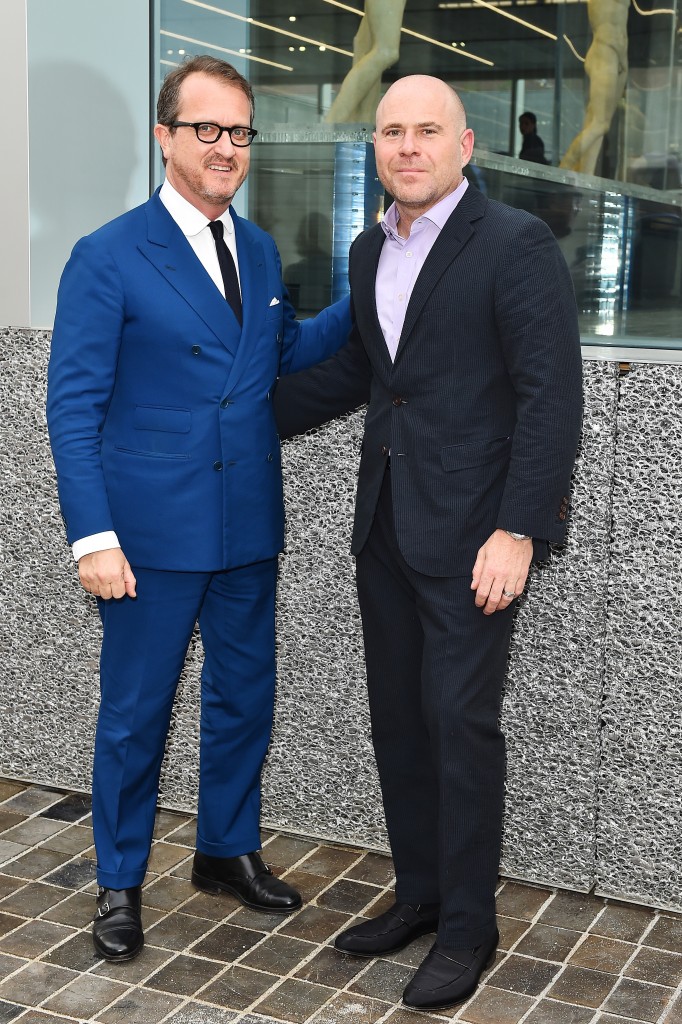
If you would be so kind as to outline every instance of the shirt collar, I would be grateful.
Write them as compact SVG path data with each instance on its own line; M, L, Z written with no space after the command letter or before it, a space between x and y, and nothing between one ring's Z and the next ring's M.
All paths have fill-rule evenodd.
M159 198L186 237L194 237L208 225L208 218L177 191L166 178L160 189ZM225 234L232 234L234 230L233 221L228 208L218 219L222 221Z
M470 183L464 178L454 191L443 198L426 212L422 217L434 223L435 227L440 231L460 201ZM398 225L399 219L396 205L394 201L382 217L381 226L387 236L403 239L398 233Z

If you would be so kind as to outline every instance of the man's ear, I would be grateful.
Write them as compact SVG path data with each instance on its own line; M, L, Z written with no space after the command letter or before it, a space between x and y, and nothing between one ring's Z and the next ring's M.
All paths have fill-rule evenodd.
M474 134L472 129L468 128L463 131L460 141L462 156L462 167L466 166L470 161L472 156L474 145Z
M171 133L167 126L157 123L154 129L154 136L161 148L164 158L168 155L167 151L168 149Z

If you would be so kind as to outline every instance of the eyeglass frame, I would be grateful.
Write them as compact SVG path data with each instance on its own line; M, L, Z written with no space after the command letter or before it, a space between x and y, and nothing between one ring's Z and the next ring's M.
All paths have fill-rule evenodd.
M202 144L211 145L217 143L221 138L223 133L227 133L230 139L231 143L239 148L248 148L253 142L258 133L256 129L242 125L226 126L222 126L214 122L205 121L199 122L193 122L175 121L166 126L170 128L189 127L194 129L197 138ZM210 140L200 138L199 133L199 127L209 125L216 128L218 133L216 137ZM232 138L232 132L238 129L248 133L248 141L243 143L236 141Z

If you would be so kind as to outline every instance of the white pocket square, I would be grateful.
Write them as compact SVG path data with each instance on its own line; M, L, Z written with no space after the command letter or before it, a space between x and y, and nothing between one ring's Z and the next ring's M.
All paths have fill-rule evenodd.
M273 297L269 304L270 307L274 306L279 304L280 300L276 297Z

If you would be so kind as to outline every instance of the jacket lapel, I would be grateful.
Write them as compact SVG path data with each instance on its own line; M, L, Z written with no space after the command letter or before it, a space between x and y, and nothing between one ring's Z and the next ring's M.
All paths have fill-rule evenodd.
M444 225L432 247L416 280L408 305L395 360L397 362L426 302L443 274L458 255L474 232L472 222L483 216L487 200L479 190L470 184L461 200Z
M237 216L230 206L230 211L235 229L242 296L243 322L241 339L226 387L228 392L234 387L250 358L253 347L262 332L264 318L270 296L267 292L267 275L265 271L265 256L261 242L250 228L249 222Z
M220 341L234 356L238 351L240 339L240 327L230 307L214 284L181 231L158 197L158 190L146 204L148 239L137 246L139 250L178 293L193 309Z
M382 225L377 225L363 236L362 249L358 248L358 254L362 253L362 262L358 276L353 282L353 301L356 309L370 310L368 326L374 351L389 369L392 365L390 357L379 319L376 302L376 278L380 256L386 237ZM362 332L365 343L371 340Z

